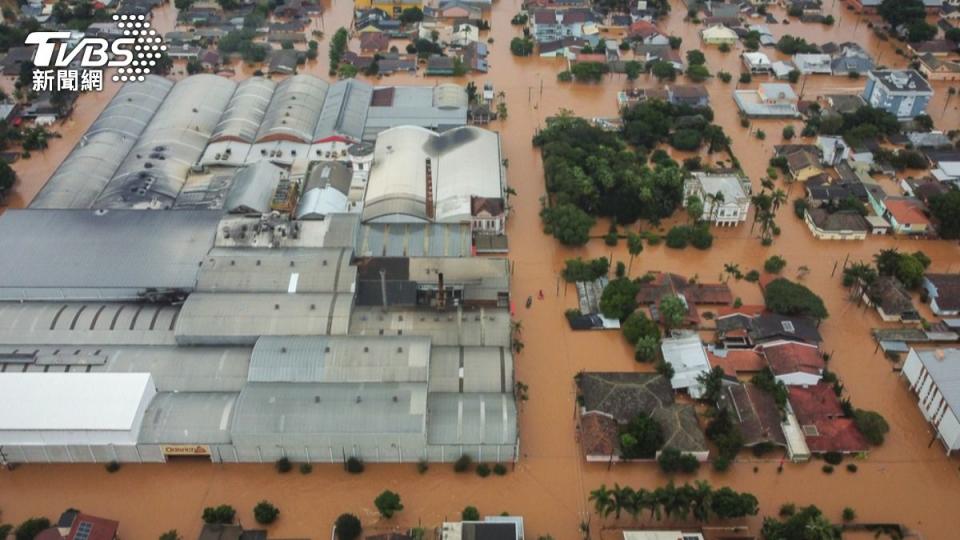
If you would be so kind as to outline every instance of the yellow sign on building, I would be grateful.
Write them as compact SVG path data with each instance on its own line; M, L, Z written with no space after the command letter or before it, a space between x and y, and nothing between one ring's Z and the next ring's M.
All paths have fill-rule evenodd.
M162 445L161 447L162 453L166 456L211 456L209 445Z

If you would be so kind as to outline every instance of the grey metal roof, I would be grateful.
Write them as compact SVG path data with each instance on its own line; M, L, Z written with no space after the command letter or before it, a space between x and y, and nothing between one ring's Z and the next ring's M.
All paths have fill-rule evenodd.
M350 187L352 182L352 170L343 163L335 161L318 162L314 167L312 167L304 185L303 191L305 194L314 189L320 189L329 187L336 190L345 195L349 194Z
M323 108L314 131L313 140L320 140L333 136L345 136L360 142L362 137L373 92L373 86L367 83L353 79L340 80L330 87L323 104Z
M145 82L124 84L57 169L31 203L30 208L89 208L112 177L165 98L173 83L161 77L149 76Z
M184 303L174 329L178 344L185 345L237 345L254 344L259 336L278 335L341 335L347 332L352 304L352 295L331 293L288 294L284 293L192 293Z
M363 335L370 336L385 335L426 336L431 338L433 346L510 346L510 316L507 308L494 308L465 312L459 315L455 312L436 312L411 309L391 311L384 313L380 307L358 307L353 310L350 323L350 335Z
M9 210L0 217L0 251L10 255L0 258L0 299L130 299L150 288L161 288L189 290L193 288L199 263L213 244L219 213L215 211L154 212L131 210L31 210Z
M211 142L224 139L236 140L250 143L254 142L257 132L268 108L277 85L272 81L259 76L244 80L238 85L211 137Z
M231 442L229 429L231 415L239 393L183 392L162 393L154 397L145 412L138 441L142 444L226 444Z
M956 414L960 413L960 348L943 348L934 350L914 350L922 364L936 385L951 410Z
M93 302L0 302L0 345L27 345L24 349L33 350L36 346L66 344L73 346L88 344L118 345L125 344L150 345L175 345L173 328L179 312L179 307L160 304Z
M211 135L234 92L237 83L225 78L202 73L181 80L170 92L105 189L94 203L94 207L113 208L170 208L179 192L191 167L201 156Z
M389 104L380 106L371 106L368 113L363 139L372 142L380 132L393 127L408 125L419 126L440 131L454 127L466 125L467 108L466 103L460 104L461 100L451 97L451 90L447 88L439 89L432 87L398 86L393 88L393 99ZM460 87L464 97L466 96L465 90Z
M297 209L296 215L297 219L321 219L331 213L346 211L349 203L348 198L354 172L342 162L326 161L319 162L311 168L308 174Z
M364 434L418 434L425 432L426 414L426 389L423 383L381 383L373 384L329 383L314 384L296 383L250 383L243 389L235 408L232 432L235 438L239 435L262 437L272 434L299 435Z
M427 382L430 342L428 338L406 336L378 337L339 336L335 337L313 336L275 336L259 338L253 350L248 378L250 382L335 383L343 382L366 383L397 382Z
M257 141L285 139L308 143L312 141L312 137L323 107L330 84L325 81L311 75L297 75L286 79L277 85L272 101L266 111L256 137Z
M382 224L372 223L360 225L356 248L357 256L376 257L468 257L472 255L472 235L469 224L456 223L408 224Z
M503 347L435 347L431 350L429 388L430 392L511 392L514 385L513 357L510 349Z
M429 423L428 428L428 443L433 444L487 444L491 445L506 444L515 444L517 436L516 407L512 394L496 393L472 393L468 394L446 393L431 393L428 398Z
M285 170L266 160L260 160L254 164L241 168L234 174L229 193L224 204L224 209L230 213L245 213L265 214L271 212L271 203L275 191L280 181L285 175Z
M244 248L215 248L201 261L196 290L204 292L287 292L291 290L302 293L325 292L339 292L349 294L353 291L357 267L350 266L351 250L342 248L288 248L266 249Z

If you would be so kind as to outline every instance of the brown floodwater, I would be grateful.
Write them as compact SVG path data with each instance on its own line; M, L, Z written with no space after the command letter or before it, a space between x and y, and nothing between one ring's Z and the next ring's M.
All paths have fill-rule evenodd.
M269 530L277 537L327 538L331 523L340 512L356 512L368 527L436 526L445 519L456 519L465 505L476 505L483 514L515 513L525 517L528 539L549 533L558 539L579 538L578 523L589 518L595 539L603 528L634 525L630 518L602 520L589 512L587 493L603 483L651 488L669 481L653 464L586 465L576 442L573 375L582 370L649 370L633 361L631 351L618 332L570 332L562 313L577 303L573 288L558 286L558 272L566 258L606 256L627 261L624 243L612 248L595 239L583 248L567 249L542 233L538 213L544 189L541 158L529 141L545 118L565 108L587 117L616 115L616 92L626 84L624 76L611 76L597 85L559 84L555 78L564 61L511 57L507 43L517 31L508 23L521 1L499 0L492 12L491 73L458 79L491 82L506 95L510 118L488 126L501 132L510 183L517 191L509 224L514 295L518 300L544 290L546 298L518 311L525 347L516 359L517 379L529 384L529 400L522 405L520 421L522 459L504 478L454 474L450 465L435 464L422 476L410 465L370 465L361 476L349 475L336 466L315 466L311 475L278 475L270 465L217 465L189 462L124 467L112 476L96 465L31 465L0 473L0 505L3 521L17 522L31 515L53 516L70 506L119 519L124 539L150 539L173 527L189 538L198 531L202 507L226 502L239 509L242 522L253 525L251 510L256 501L267 498L281 508L281 517ZM821 327L832 370L840 375L855 406L881 411L892 427L886 443L872 452L853 475L841 467L833 475L822 474L819 463L788 464L777 474L778 457L757 461L746 451L728 473L716 473L707 468L685 480L702 479L756 494L762 514L775 515L781 503L816 504L837 522L845 505L853 507L862 521L900 522L929 539L954 539L960 520L954 511L960 487L960 459L947 458L915 406L914 398L871 339L869 329L883 325L876 314L848 301L834 268L847 260L868 260L880 248L921 249L932 257L934 271L956 270L960 257L956 243L880 237L861 242L816 242L787 203L777 220L783 232L770 247L763 247L747 225L715 231L717 239L709 251L648 246L633 264L634 276L652 270L671 271L708 280L719 280L724 263L737 262L742 270L760 269L765 258L776 253L788 259L784 275L795 279L802 264L810 269L802 281L823 297L832 316ZM785 121L753 122L769 135L761 142L740 126L730 94L735 85L713 80L707 84L718 121L733 139L733 149L757 189ZM109 98L84 95L77 112L47 152L16 164L22 178L17 207L27 203ZM886 65L906 65L891 44L875 39L862 19L827 1L838 21L834 28L798 24L770 26L775 35L790 33L818 42L856 40L868 46ZM385 488L401 493L406 508L388 523L377 518L372 499ZM695 28L683 22L684 6L675 0L673 14L661 25L684 38L683 51L700 47ZM938 95L930 111L939 127L960 126L956 99L941 118L947 87L937 84ZM323 27L329 37L338 26L348 26L352 3L338 0L324 14ZM862 89L863 81L813 76L806 81L805 96L834 87ZM737 53L706 52L710 69L739 73ZM735 294L748 304L763 301L757 285L731 281ZM445 79L390 75L383 84L435 84ZM327 39L321 41L319 59L304 70L326 77ZM781 186L797 198L801 186ZM641 76L636 85L651 86L655 81ZM243 67L236 75L240 79L253 71ZM598 223L595 233L606 233L606 223Z

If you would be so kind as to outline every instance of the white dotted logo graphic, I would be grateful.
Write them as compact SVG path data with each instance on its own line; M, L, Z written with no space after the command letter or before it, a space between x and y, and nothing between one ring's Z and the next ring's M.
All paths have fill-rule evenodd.
M117 73L111 77L115 82L144 81L147 75L151 73L151 69L155 67L163 52L167 50L166 46L162 44L162 39L151 26L145 15L120 15L114 14L112 18L122 30L125 37L135 37L134 58L129 66L118 68Z

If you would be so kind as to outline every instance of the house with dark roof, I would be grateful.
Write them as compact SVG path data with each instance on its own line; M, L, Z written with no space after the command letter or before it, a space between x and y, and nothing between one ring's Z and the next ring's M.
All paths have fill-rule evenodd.
M385 51L389 48L390 39L384 32L364 32L360 34L360 46L361 54L370 54Z
M290 49L280 49L274 51L270 56L268 71L271 74L291 74L296 72L298 55L297 51Z
M932 54L928 53L920 56L918 60L920 72L924 74L928 80L937 81L955 81L960 80L960 61L939 58Z
M455 63L452 57L437 55L433 55L428 59L425 74L429 76L452 76L455 72Z
M924 277L923 285L926 295L929 299L931 310L940 317L960 315L960 274L934 273L927 273Z
M676 105L687 105L695 107L704 107L709 105L710 101L708 93L703 85L670 84L666 86L667 93L669 102Z
M782 414L774 398L771 394L760 389L751 383L724 386L718 401L718 408L727 412L737 425L745 447L751 447L763 444L769 444L780 447L786 447L786 440L781 425Z
M824 208L814 206L806 209L804 219L809 229L815 238L823 240L864 240L870 228L866 219L858 212L854 210L847 210L831 212ZM826 198L831 201L833 197L845 194L837 191L839 187L826 186L824 187L810 187L811 191L816 193L818 199Z
M920 315L913 304L910 294L896 278L891 276L880 276L863 292L863 300L869 305L875 308L882 320L889 322L902 322L919 323L921 319Z
M802 317L793 317L775 314L762 314L752 319L748 333L752 343L761 344L780 340L801 342L819 346L822 339L813 320Z
M626 372L581 372L576 377L578 392L578 420L580 427L581 446L587 462L615 462L621 460L620 429L641 414L649 415L661 426L665 439L664 448L671 447L695 456L703 462L710 456L705 437L700 427L692 405L675 403L670 381L661 375L654 373Z
M957 51L957 44L947 39L936 39L927 41L907 44L908 49L916 56L920 56L928 54L937 57L945 57Z
M792 341L776 341L761 345L759 349L775 378L786 385L815 385L822 379L825 363L817 345Z
M796 417L808 447L812 453L821 454L829 452L850 453L861 453L869 451L869 443L856 426L853 419L845 417L840 401L831 384L821 383L810 386L788 386L788 411Z

